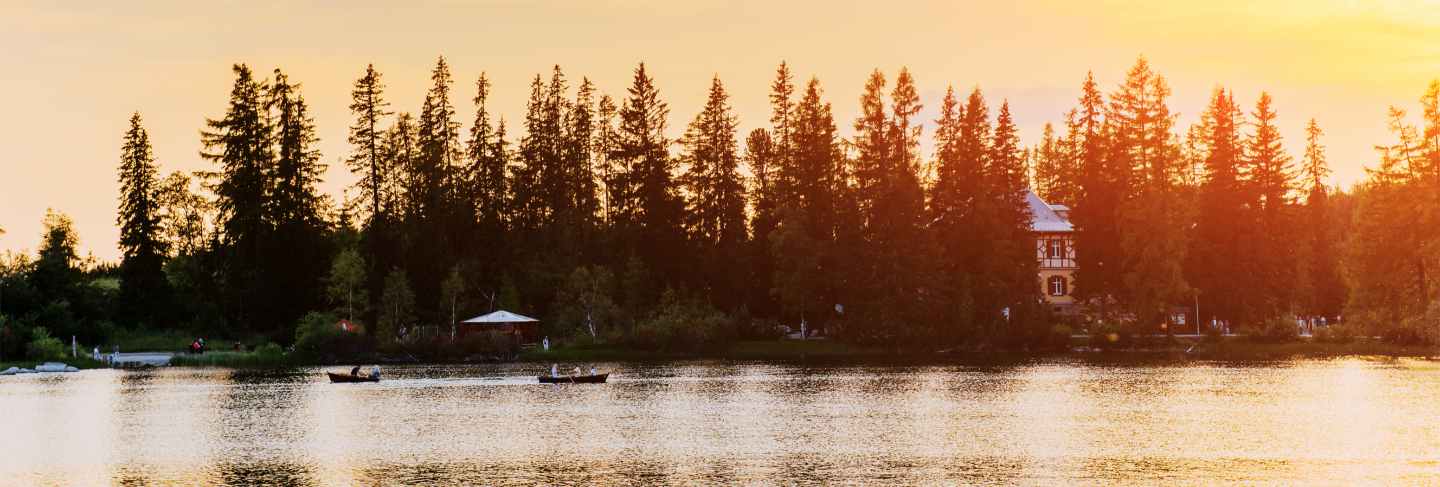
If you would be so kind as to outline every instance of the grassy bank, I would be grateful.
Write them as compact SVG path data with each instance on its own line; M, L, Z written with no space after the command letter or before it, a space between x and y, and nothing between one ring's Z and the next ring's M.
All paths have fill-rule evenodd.
M31 360L9 361L0 362L0 372L12 367L32 369L36 366L45 362L59 362L82 369L104 368L107 365L102 362L94 360L87 356L80 356L82 357L56 359L54 360Z
M171 361L172 366L226 367L233 368L279 368L309 365L292 354L283 352L277 347L263 347L257 350L246 352L222 351L215 351L192 355L188 354L182 354L174 356Z
M518 360L529 362L591 362L614 361L656 361L698 359L763 360L785 361L792 360L857 360L894 358L906 355L885 350L866 348L829 340L768 340L764 341L740 341L720 349L692 352L664 352L635 350L603 345L593 346L555 348L549 351L532 350L521 353Z
M1355 356L1399 357L1423 357L1440 356L1440 347L1399 345L1363 337L1347 343L1325 343L1309 340L1281 343L1259 343L1245 337L1226 337L1217 341L1194 338L1174 338L1152 337L1130 347L1098 351L955 351L944 353L868 348L828 340L818 341L773 340L737 342L723 348L697 352L670 352L637 350L605 345L557 347L549 351L534 349L521 352L515 361L541 363L650 362L692 360L815 361L837 363L970 363L1021 363L1037 359L1066 357L1117 363L1183 362L1192 360L1238 362ZM199 355L176 355L171 365L243 368L281 368L319 364L272 346L249 352L214 351ZM391 363L374 354L338 360L339 363ZM1089 340L1073 340L1074 346L1088 346Z
M1190 355L1207 360L1233 361L1268 360L1282 360L1296 358L1327 358L1347 356L1422 357L1430 357L1440 355L1440 348L1432 346L1394 344L1371 338L1358 338L1347 343L1327 343L1310 340L1304 340L1286 343L1260 343L1237 337L1230 337L1217 343L1202 343L1196 346Z

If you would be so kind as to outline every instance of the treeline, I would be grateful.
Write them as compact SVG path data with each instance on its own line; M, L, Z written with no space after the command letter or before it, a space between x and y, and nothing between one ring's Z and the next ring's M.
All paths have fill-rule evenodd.
M1283 147L1270 97L1262 92L1248 114L1229 90L1218 87L1198 124L1179 130L1165 79L1142 58L1108 94L1087 74L1076 105L1032 147L1022 147L1007 101L993 110L981 91L945 92L936 121L921 120L917 83L904 68L891 81L877 69L867 80L850 138L842 138L819 79L802 82L781 62L771 85L769 126L742 135L719 77L709 85L707 102L681 131L667 127L670 110L642 63L624 94L611 98L586 79L572 80L559 68L534 78L519 131L490 110L491 84L483 72L470 87L473 118L462 123L449 66L439 59L422 106L413 114L388 104L382 74L371 65L353 85L347 166L360 179L342 201L330 201L315 188L325 170L302 89L278 70L265 80L237 64L228 108L201 132L213 172L161 177L140 118L134 116L121 153L121 261L118 290L78 311L79 296L51 289L44 266L75 269L73 234L48 236L37 260L7 264L3 312L32 327L67 319L91 337L117 327L177 328L290 342L302 315L326 310L360 323L381 343L446 338L454 321L498 308L539 316L551 337L655 348L704 347L738 337L771 336L779 324L819 329L852 342L896 345L1035 344L1069 333L1042 303L1025 191L1031 187L1049 202L1072 207L1080 269L1072 289L1097 325L1131 332L1160 331L1176 307L1200 304L1200 317L1255 329L1305 316L1360 318L1378 329L1417 323L1436 293L1436 203L1440 195L1440 127L1435 84L1426 95L1423 129L1408 127L1399 111L1392 125L1400 139L1353 197L1330 186L1319 126L1312 120L1298 162ZM73 288L94 288L92 279L68 277ZM934 153L920 153L921 137L931 137Z

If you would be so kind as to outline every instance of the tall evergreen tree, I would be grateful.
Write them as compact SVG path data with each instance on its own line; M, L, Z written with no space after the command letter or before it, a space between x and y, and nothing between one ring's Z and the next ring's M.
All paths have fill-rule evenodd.
M120 301L122 308L121 314L125 319L156 325L155 320L163 318L160 312L167 308L168 284L162 268L168 252L168 242L164 237L162 226L158 172L148 134L141 125L141 116L136 112L130 119L130 127L125 136L121 152L119 176L121 198L117 220L120 230L119 242L122 252Z
M989 224L982 228L990 243L988 267L983 268L994 289L991 293L993 305L1010 312L1002 315L1016 321L1033 319L1025 314L1033 310L1039 293L1036 282L1038 262L1035 256L1035 242L1031 227L1032 218L1027 197L1027 188L1024 178L1024 167L1017 129L1006 100L998 112L984 172L987 202L985 217Z
M272 233L266 240L263 268L266 273L266 316L270 323L264 328L275 337L294 337L285 328L305 313L316 308L322 301L320 285L330 262L327 235L328 225L323 216L325 201L316 188L326 168L315 146L319 141L304 98L300 93L298 84L291 84L286 76L277 68L267 102L274 124L275 158L267 202L267 219Z
M683 148L681 158L686 170L679 182L684 186L687 199L686 226L690 239L702 256L704 278L702 284L709 294L709 300L729 309L740 304L739 295L745 282L743 267L734 265L743 258L742 247L747 234L745 215L746 196L740 174L736 132L737 121L730 108L729 96L717 75L712 80L706 105L690 124L680 143Z
M265 240L270 231L266 213L274 162L270 130L262 97L265 91L264 83L255 79L250 69L244 63L233 67L236 76L226 114L220 119L206 119L207 130L202 131L202 157L219 164L218 181L212 186L217 198L219 237L225 264L226 300L227 313L241 329L255 330L264 323L260 312L266 308L261 295Z
M1254 214L1252 220L1255 225L1255 245L1249 249L1257 264L1249 272L1259 289L1257 294L1264 297L1262 312L1266 318L1278 316L1293 316L1294 255L1291 193L1293 182L1293 171L1290 158L1284 151L1278 128L1275 124L1276 114L1269 94L1262 92L1253 113L1255 131L1247 141L1248 190Z
M1208 153L1205 160L1205 176L1200 191L1196 228L1187 263L1187 279L1198 288L1203 320L1217 319L1240 323L1250 318L1254 306L1252 293L1237 284L1250 270L1247 242L1253 239L1253 227L1245 223L1249 206L1243 180L1244 166L1240 127L1244 122L1243 115L1230 94L1217 88L1203 118L1209 121L1205 136Z
M988 109L978 88L972 91L963 104L956 97L951 87L942 101L935 137L936 179L929 198L930 228L938 244L939 273L943 276L948 310L941 314L951 321L939 335L952 342L974 337L991 322L991 311L998 312L984 296L988 283L982 279L987 269L984 259L987 250L975 235L983 234L984 221L982 217L986 170L991 130L988 120Z
M1078 163L1080 192L1071 214L1076 230L1075 241L1078 267L1073 295L1098 304L1096 308L1103 316L1114 310L1110 305L1122 288L1122 263L1124 258L1120 243L1119 209L1131 190L1128 164L1112 164L1116 160L1108 156L1107 138L1109 125L1104 118L1106 106L1093 75L1087 72L1077 110L1077 140L1075 159Z
M775 178L778 164L776 148L768 130L758 128L751 131L746 138L745 159L750 175L747 193L749 199L750 217L750 282L763 284L750 286L751 291L746 300L753 312L762 316L774 316L775 308L770 284L774 282L775 260L771 252L771 236L777 227L779 218Z
M1188 202L1176 192L1180 155L1173 132L1174 118L1167 105L1170 90L1164 78L1149 69L1142 59L1112 99L1108 120L1113 125L1110 156L1119 159L1112 163L1117 168L1128 163L1133 179L1134 195L1120 206L1120 247L1123 253L1121 276L1123 286L1119 295L1137 320L1140 333L1154 333L1169 329L1166 322L1170 305L1189 301L1190 288L1183 273L1187 246L1186 226L1190 220Z
M784 317L792 323L807 321L813 326L822 325L836 299L838 269L834 249L838 194L843 185L840 146L831 106L821 100L822 92L818 79L812 78L808 83L804 94L789 114L789 150L781 148L783 155L775 172L775 185L780 217L778 225L771 238L772 254L776 260L775 293L784 308Z
M676 163L667 150L670 142L665 133L668 106L662 100L642 62L635 70L628 96L618 111L619 123L615 143L610 157L619 167L621 185L612 194L623 241L644 260L647 268L656 273L661 282L672 282L684 275L681 251L684 241L682 223L684 204L673 183ZM658 289L652 289L646 297L658 296Z
M1311 118L1306 127L1306 148L1303 155L1301 171L1301 189L1305 196L1305 204L1300 231L1305 250L1299 271L1302 294L1301 299L1302 311L1309 315L1333 318L1339 315L1344 304L1344 284L1339 273L1336 244L1336 222L1332 216L1330 192L1327 182L1331 173L1320 138L1324 134L1315 120Z
M389 162L381 155L384 133L380 126L384 118L393 114L386 108L390 105L384 99L384 85L381 80L381 75L372 65L367 65L365 74L355 82L351 94L352 102L349 108L356 119L350 127L348 141L354 148L346 163L351 172L360 176L355 185L370 202L366 212L371 221L382 217L387 210L382 204L384 191L389 183L384 179L393 172L384 166Z

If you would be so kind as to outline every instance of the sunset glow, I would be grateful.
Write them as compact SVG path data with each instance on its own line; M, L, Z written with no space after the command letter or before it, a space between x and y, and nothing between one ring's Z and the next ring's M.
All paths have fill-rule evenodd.
M1250 106L1262 89L1274 95L1287 151L1299 153L1304 121L1314 116L1324 129L1336 183L1347 186L1363 177L1362 167L1375 161L1372 146L1386 139L1385 110L1388 105L1410 106L1429 80L1440 74L1440 1L1147 2L845 2L607 3L485 2L474 5L439 2L397 10L381 2L316 5L198 5L187 2L152 2L136 6L104 3L8 5L0 17L0 90L7 94L0 182L0 249L35 249L46 206L74 216L84 248L103 260L115 260L116 155L129 113L139 111L145 118L163 171L214 169L197 157L202 121L222 114L232 63L245 61L263 73L280 66L303 85L314 110L328 173L323 189L335 198L355 179L337 162L347 154L348 87L369 62L384 70L395 109L417 111L434 58L444 54L454 68L459 111L469 113L469 88L482 70L490 74L496 95L494 111L512 121L520 120L529 78L557 63L576 79L588 75L603 93L621 95L635 61L647 61L670 108L673 133L700 109L709 77L718 73L731 92L742 132L768 123L767 83L777 62L787 59L801 78L819 77L846 136L866 74L876 67L890 73L905 65L917 76L928 136L944 87L981 87L990 100L1010 99L1024 144L1036 143L1042 123L1057 122L1074 102L1086 70L1093 70L1104 89L1113 88L1136 57L1143 55L1171 82L1180 128L1192 123L1215 85L1234 88L1242 106Z

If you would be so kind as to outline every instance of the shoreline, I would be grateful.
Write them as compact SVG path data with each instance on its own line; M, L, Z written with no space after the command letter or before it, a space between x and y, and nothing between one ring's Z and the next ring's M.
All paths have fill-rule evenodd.
M1282 343L1259 343L1244 337L1228 337L1218 342L1177 340L1157 347L1098 350L1074 342L1068 350L1022 350L980 349L925 352L861 347L827 340L801 341L786 340L737 342L722 350L691 352L647 351L604 346L558 347L548 351L528 350L508 359L459 361L408 359L382 355L357 356L350 360L321 361L305 360L289 355L259 354L251 352L215 352L194 356L176 356L170 367L220 367L242 369L273 369L365 363L399 365L411 363L445 364L544 363L716 361L812 362L828 364L885 365L963 364L997 365L1020 364L1040 360L1073 359L1089 362L1136 365L1201 362L1222 362L1233 363L1352 357L1440 359L1440 347L1391 344L1372 339L1358 339L1345 343L1324 343L1310 340ZM106 368L105 364L83 358L66 362L82 369ZM39 361L0 362L0 370L10 366L33 368Z

